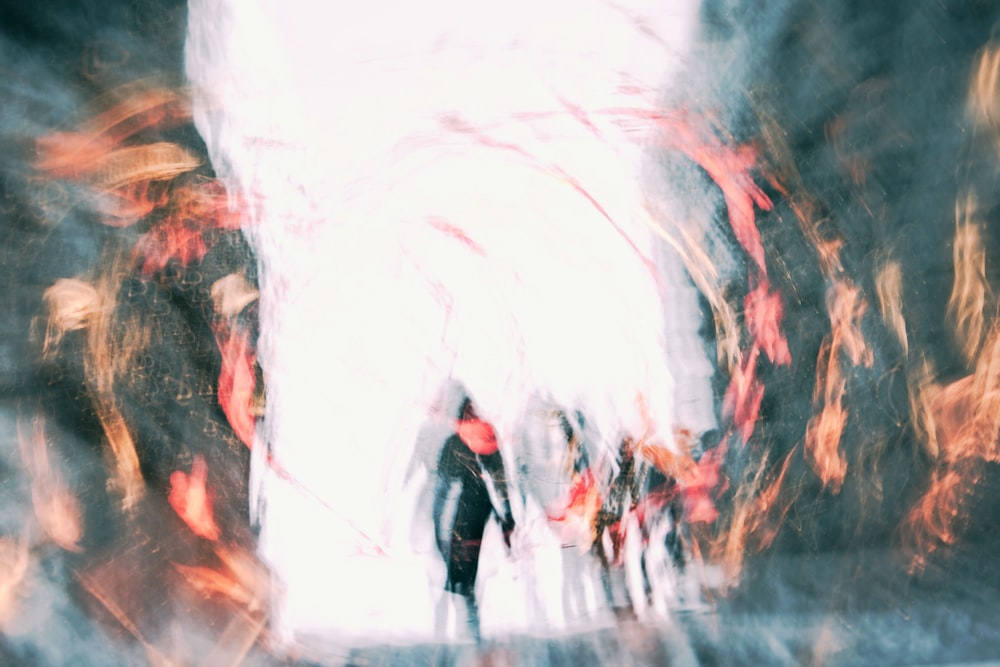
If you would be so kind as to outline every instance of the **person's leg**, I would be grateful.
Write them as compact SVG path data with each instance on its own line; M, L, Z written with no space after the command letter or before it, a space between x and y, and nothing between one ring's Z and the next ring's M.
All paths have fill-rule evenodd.
M467 616L467 626L474 641L479 645L482 641L481 636L479 615L477 602L474 588L466 591L462 596L465 601Z
M492 507L487 494L473 492L467 489L459 498L456 518L454 524L448 566L448 589L465 600L466 622L470 633L477 643L481 640L478 606L475 591L482 540L486 525L492 513Z

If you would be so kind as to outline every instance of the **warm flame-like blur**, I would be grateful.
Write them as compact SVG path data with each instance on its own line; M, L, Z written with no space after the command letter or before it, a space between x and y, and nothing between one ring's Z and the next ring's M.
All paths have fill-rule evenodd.
M257 377L254 370L256 355L247 332L234 328L225 335L224 329L220 328L218 342L222 355L222 368L218 382L218 400L231 425L242 442L249 447L253 446L255 427L255 415L258 410L255 405L255 397L257 390Z
M969 93L969 103L973 117L980 127L993 134L995 141L1000 129L1000 45L992 42L982 49L978 62L975 67L971 81Z
M718 537L708 543L709 559L722 564L728 585L738 584L747 552L758 552L768 547L777 535L793 498L782 499L781 494L793 457L799 453L794 447L785 458L780 469L775 473L770 470L764 461L760 462L736 490L732 508L725 527Z
M847 471L847 461L839 446L849 413L844 405L847 379L841 366L841 358L845 359L855 366L861 365L870 367L873 362L872 352L862 336L860 325L867 306L858 288L845 281L838 281L829 289L827 296L827 307L831 322L831 333L825 338L820 350L817 368L817 381L814 393L814 405L819 406L819 412L808 424L805 439L805 456L825 485L836 491L840 489Z
M161 451L136 419L129 392L148 392L159 382L170 388L165 397L184 405L207 390L183 386L192 379L142 375L166 337L166 323L130 303L133 294L149 295L166 285L191 298L193 287L199 289L193 310L202 317L219 359L213 397L233 432L222 434L216 424L192 424L214 448L227 441L252 445L260 386L252 333L257 292L247 273L226 256L221 266L230 272L203 284L199 270L224 233L240 229L245 219L219 182L201 172L204 160L179 144L163 141L160 135L192 120L186 96L146 81L116 89L95 103L101 111L73 129L52 133L37 140L36 173L48 181L72 183L82 205L113 231L102 261L87 274L58 280L44 292L45 324L42 358L57 368L65 354L79 354L83 376L81 397L103 434L107 487L116 506L108 521L121 521L121 547L108 559L81 551L84 523L79 502L50 453L43 412L18 416L18 438L38 524L56 546L82 554L74 575L93 602L138 641L152 665L186 664L187 642L162 639L133 579L159 578L168 583L147 604L185 604L189 613L218 615L221 603L225 618L214 646L199 664L239 664L264 632L269 576L247 548L242 527L219 508L235 492L218 484L234 477L220 466L237 466L238 457L209 450L205 443L167 443L179 452ZM30 557L26 541L4 543L0 616L12 615ZM185 526L186 534L161 535L164 526ZM147 521L172 510L181 521ZM170 589L179 576L190 593ZM193 334L183 334L178 343L194 343ZM200 541L213 549L194 547Z
M935 462L925 491L912 508L903 527L903 541L911 551L910 571L920 571L927 565L927 556L943 545L954 544L971 512L969 504L982 477L984 464L1000 461L1000 320L989 311L995 307L991 286L986 275L987 258L982 236L984 223L975 188L968 186L955 202L955 233L953 245L954 279L947 309L958 347L970 371L968 375L944 385L933 381L931 365L925 360L910 379L910 399L916 430ZM998 127L998 82L1000 78L1000 51L993 42L982 49L972 71L968 100L971 115L979 128L996 138Z
M969 192L963 200L956 202L956 229L953 249L955 274L953 288L948 302L947 313L953 324L960 348L967 363L973 363L981 341L985 324L984 308L986 300L987 285L985 273L986 265L986 256L982 241L975 197Z
M970 187L955 203L954 280L946 312L968 375L945 385L907 327L903 265L891 257L880 263L872 284L845 269L844 238L828 233L776 128L763 127L758 142L736 141L716 119L685 110L619 107L588 110L566 102L557 114L570 114L599 141L606 141L601 120L624 124L638 120L657 127L656 149L681 156L706 175L724 203L723 224L728 224L746 268L737 294L731 293L703 240L679 223L660 201L642 201L649 227L677 252L715 320L718 365L726 383L721 399L721 428L704 442L670 424L656 424L640 395L641 427L624 437L638 458L663 473L680 499L695 554L722 564L728 584L737 582L746 554L772 546L803 486L792 470L797 461L826 496L842 493L849 472L863 467L844 444L846 427L866 408L849 395L857 374L876 366L875 350L866 336L871 284L882 321L900 346L906 375L909 424L930 466L923 492L902 526L918 569L935 548L955 543L985 462L1000 462L1000 323L993 314L984 243L986 212L979 209L975 190ZM51 362L74 332L84 344L84 388L102 432L110 487L135 529L143 502L164 501L187 529L177 542L194 541L208 557L196 562L169 561L169 569L190 595L226 605L233 614L219 645L229 662L237 664L265 630L270 583L266 569L226 534L224 516L215 501L226 492L219 460L193 452L196 442L177 443L189 464L172 463L166 480L153 479L142 437L123 407L121 395L139 358L151 350L158 325L126 311L120 288L130 278L161 284L209 256L220 232L241 230L248 223L241 206L191 150L152 135L191 121L191 110L183 94L144 83L115 90L100 102L106 110L72 128L39 139L34 167L43 180L70 182L103 224L119 235L101 265L87 275L59 279L43 293L47 317L41 355ZM262 391L253 320L259 292L248 273L227 266L208 288L204 314L218 363L212 397L241 453L255 444ZM18 420L18 439L38 525L59 548L78 553L84 536L80 504L50 453L43 416L25 414ZM795 297L782 289L781 264L762 224L781 225L779 205L790 209L820 274L817 302L825 289L825 314L815 318L823 327L814 366L808 346L790 347L785 327ZM514 157L519 165L545 174L580 197L627 242L634 259L658 279L654 262L629 236L586 178L542 153L453 115L440 119L450 137ZM564 544L591 548L597 535L595 520L609 491L604 469L566 470L570 483L565 500L545 508ZM806 425L786 450L771 451L771 434L761 427L769 378L794 366L806 369L814 389L801 418ZM1000 47L984 47L973 71L968 103L978 130L1000 138ZM84 588L145 647L151 663L174 664L173 658L141 629L106 569L77 575ZM0 539L0 628L17 612L17 598L27 582L32 557L27 537ZM826 126L826 139L853 187L870 186L870 164L848 150L849 116L839 116ZM450 423L475 453L488 456L502 448L504 442L486 421L468 420ZM479 236L446 218L430 216L424 222L473 255L487 255ZM386 557L380 542L352 525L368 555ZM639 515L664 509L667 492L629 509ZM545 113L517 116L539 134ZM274 472L304 495L309 493L270 459ZM725 464L739 455L749 462L736 476ZM858 455L878 459L877 445Z
M49 177L84 183L91 187L91 198L104 217L105 224L118 227L130 226L167 202L166 192L154 185L195 169L201 162L178 145L161 142L134 146L122 146L123 142L150 128L164 129L190 121L190 104L183 96L172 90L139 82L107 93L106 105L121 100L95 117L85 122L77 130L51 133L38 141L35 168Z
M954 543L969 510L968 503L982 474L982 462L1000 462L1000 446L997 441L1000 430L1000 322L994 322L987 334L972 374L942 387L938 386L927 390L933 416L934 435L938 450L938 464L931 476L928 489L912 509L905 527L904 537L913 552L912 569L920 570L926 562L926 555L941 546Z
M909 353L909 345L906 324L902 311L902 273L898 262L889 261L885 264L876 276L876 294L882 318L895 335L903 350L904 356Z
M213 515L211 490L207 486L207 466L203 457L199 455L195 457L189 474L181 470L174 471L171 475L168 502L189 528L198 536L214 541L219 540L220 532Z
M81 512L77 499L73 496L58 469L50 462L43 418L37 415L31 420L30 432L25 418L22 414L19 418L17 429L22 458L31 480L31 492L36 518L48 537L60 547L69 551L79 551L78 544L82 535Z

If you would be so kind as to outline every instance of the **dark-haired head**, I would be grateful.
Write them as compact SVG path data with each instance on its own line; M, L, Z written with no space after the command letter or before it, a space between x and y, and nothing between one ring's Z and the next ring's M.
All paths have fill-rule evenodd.
M472 420L478 418L472 400L467 396L463 398L458 411L458 419L463 420Z

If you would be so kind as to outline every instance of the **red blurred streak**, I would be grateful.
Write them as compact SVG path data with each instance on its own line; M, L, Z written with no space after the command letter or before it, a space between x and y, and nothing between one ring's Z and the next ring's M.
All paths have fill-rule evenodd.
M752 146L728 146L708 123L682 110L667 113L639 108L615 108L603 111L607 115L633 117L654 122L663 131L661 142L665 148L679 151L705 170L722 192L730 225L739 243L752 260L758 274L750 276L751 285L757 285L746 297L744 306L747 326L753 341L740 366L734 372L724 398L723 412L731 418L743 442L748 442L753 432L763 397L764 387L756 378L756 363L762 350L775 365L790 365L791 357L786 338L781 329L783 310L779 295L770 289L762 239L756 225L755 210L770 211L774 204L755 181L752 173L758 169L758 151Z
M713 497L724 489L727 482L721 472L721 468L726 452L726 445L720 445L704 454L698 462L677 479L683 501L685 519L690 523L714 523L719 515Z
M471 250L481 256L486 256L485 250L471 238L459 227L450 223L443 219L436 217L428 219L428 223L434 228L454 238L462 243Z
M148 180L129 184L115 190L102 192L98 195L95 205L97 210L104 216L102 222L111 227L128 227L158 208L167 204L168 198L165 190L160 192L158 196L149 191L153 181Z
M597 489L595 476L592 469L588 468L581 473L575 476L564 508L558 511L550 511L548 515L549 520L559 522L566 521L572 516L593 518L601 504L600 494Z
M220 536L219 529L215 522L212 506L212 495L207 486L207 466L202 455L196 455L193 461L190 475L178 469L172 473L170 479L171 487L168 496L168 502L177 514L196 535L215 542Z
M746 295L744 302L745 316L747 327L754 340L760 344L764 352L772 362L778 365L790 365L791 357L787 342L779 328L783 315L783 305L778 292L768 292L768 286L766 280Z
M222 185L216 181L209 180L186 187L173 197L174 210L139 239L135 246L133 253L137 260L142 259L141 273L148 277L164 269L171 260L176 260L184 266L202 259L211 248L211 242L205 233L217 230L238 230L243 226L244 218L240 208L231 208L228 196Z
M672 501L679 495L680 491L677 485L667 483L645 494L634 509L634 514L640 526L644 526L654 517L662 513L667 506Z
M471 419L469 420L457 420L455 424L456 430L461 440L475 453L481 455L490 455L498 452L498 444L494 428L488 423L479 419Z
M172 190L166 187L158 198L149 195L150 181L135 182L111 192L103 192L106 223L112 226L126 226L160 208L170 206L169 214L140 238L133 249L133 256L144 276L149 277L164 269L172 259L184 265L203 259L211 245L205 234L214 230L240 230L245 224L244 206L238 202L233 206L224 186L214 179L205 179ZM125 140L144 129L190 120L190 111L185 101L169 91L154 90L140 92L90 122L81 131L51 134L38 142L39 157L34 166L51 177L84 178L94 173L85 164L106 155ZM256 355L247 332L228 324L218 324L214 328L222 359L218 390L219 402L234 432L248 447L252 447L256 425L252 409L255 381L254 366ZM195 533L212 540L219 538L204 484L207 477L204 461L196 459L191 475L176 470L171 477L170 503ZM268 453L267 464L277 475L339 516L380 556L386 551L348 518L339 513L294 478Z
M662 288L660 277L655 265L650 259L645 256L634 242L597 200L594 196L589 193L578 180L566 173L563 169L553 166L550 170L561 178L568 184L587 199L591 204L613 227L631 249L639 258L658 286Z
M587 128L597 138L603 140L603 135L597 127L590 119L586 111L581 107L572 103L559 95L558 100L567 110L573 118L580 122L580 124Z
M760 235L755 223L755 207L765 211L770 211L773 205L770 199L756 183L750 173L759 168L757 150L751 146L731 147L722 142L715 131L683 110L667 113L637 108L606 109L605 114L634 117L652 121L665 132L661 140L665 148L678 150L704 169L722 191L727 207L730 224L740 244L753 260L762 277L766 277L767 273L764 250Z
M147 277L164 270L171 259L176 259L181 265L186 266L192 262L201 260L207 253L209 249L200 226L200 222L185 218L171 218L144 235L137 243L135 249L136 254L144 258L140 272Z
M246 446L252 448L255 434L256 422L253 412L253 404L256 381L254 365L256 361L256 353L251 343L249 332L240 330L234 327L228 331L228 336L222 328L217 333L218 344L222 357L222 365L218 382L218 397L219 403L235 433Z
M315 492L297 479L270 453L267 453L267 465L280 479L288 483L295 489L319 504L333 515L342 520L376 555L387 556L388 552L380 543L370 536L345 514L332 506Z
M603 218L607 220L619 235L639 258L659 288L662 288L661 280L654 263L647 257L643 253L625 231L614 219L597 199L575 178L558 165L542 163L539 159L523 148L514 144L493 139L482 132L468 125L458 118L451 117L445 120L446 129L472 135L481 144L487 147L511 152L525 159L540 171L554 176L566 183L587 199ZM584 124L591 128L590 120L583 120Z

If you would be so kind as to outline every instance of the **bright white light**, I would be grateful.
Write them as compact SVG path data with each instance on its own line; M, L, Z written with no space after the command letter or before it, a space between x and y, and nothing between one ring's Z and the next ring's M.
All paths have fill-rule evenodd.
M419 490L436 456L414 446L446 379L463 381L498 432L508 469L514 470L529 395L584 409L610 448L621 429L642 429L636 396L643 395L666 442L677 419L677 389L666 352L665 321L671 321L671 349L689 360L686 396L709 397L706 364L696 343L697 311L679 269L652 263L663 254L647 229L638 175L647 127L622 127L608 109L650 105L693 40L697 3L512 0L504 3L446 1L345 3L191 0L187 60L198 122L221 178L255 206L252 239L262 264L262 359L268 379L268 411L261 435L297 485L258 469L264 500L262 551L283 583L276 600L278 635L290 640L312 635L353 642L429 638L444 571L429 539L430 517ZM567 623L557 592L563 577L544 574L562 566L560 548L538 509L514 503L522 549L509 561L495 535L487 534L480 576L483 631L536 630L540 613L555 630ZM710 401L686 408L696 432L710 427ZM585 123L572 109L591 112ZM386 552L372 553L369 538Z

